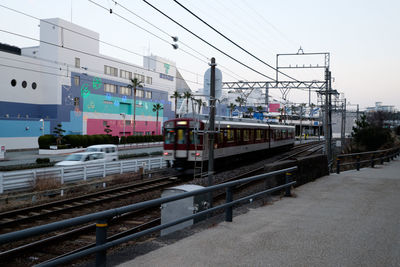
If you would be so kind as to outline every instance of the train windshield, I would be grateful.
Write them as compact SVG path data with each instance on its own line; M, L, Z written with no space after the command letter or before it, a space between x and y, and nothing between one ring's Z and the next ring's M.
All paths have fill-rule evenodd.
M165 129L165 136L164 140L165 139L164 143L167 144L174 144L175 142L175 131L172 129Z
M185 141L185 129L177 129L177 144L183 144L187 143Z
M196 134L192 129L190 132L189 138L190 136L190 144L192 144L199 145L200 143L200 139L198 134Z

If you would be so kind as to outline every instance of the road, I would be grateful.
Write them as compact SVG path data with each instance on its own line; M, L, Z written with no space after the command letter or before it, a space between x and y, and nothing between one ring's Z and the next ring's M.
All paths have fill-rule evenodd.
M63 160L66 156L66 154L56 155L39 155L38 149L33 150L19 151L6 152L5 156L5 160L0 160L0 166L8 166L13 165L26 164L35 163L37 158L50 158L51 161L59 161ZM155 152L162 152L162 146L147 147L139 148L119 149L118 153L119 155L132 154L150 153Z

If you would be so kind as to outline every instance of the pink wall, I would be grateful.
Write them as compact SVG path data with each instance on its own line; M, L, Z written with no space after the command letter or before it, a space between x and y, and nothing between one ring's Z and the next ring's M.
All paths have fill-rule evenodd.
M104 130L106 128L103 124L103 121L107 121L107 123L112 131L110 134L114 136L118 135L119 136L123 136L123 120L112 120L106 119L108 120L98 119L87 119L87 135L98 134L107 134ZM136 121L136 127L135 132L141 132L144 136L146 131L151 133L151 135L154 131L154 134L161 134L161 121L158 122L158 132L156 133L156 122L151 121L147 122L147 126L144 121ZM125 128L126 135L133 135L133 125L126 125Z

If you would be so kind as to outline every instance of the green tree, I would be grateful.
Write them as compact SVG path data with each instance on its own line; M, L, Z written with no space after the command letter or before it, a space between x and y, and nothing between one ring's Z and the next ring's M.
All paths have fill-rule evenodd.
M143 83L136 78L132 79L131 80L131 84L128 85L129 88L133 88L133 134L135 134L136 118L135 119L136 111L136 94L137 88L143 88Z
M183 99L184 98L186 99L187 113L189 113L189 101L192 97L193 96L191 92L189 91L185 91L183 95Z
M61 124L57 124L56 128L55 126L53 132L56 136L56 141L57 145L60 145L62 141L64 135L63 135L66 131L62 129L62 124L60 123Z
M236 101L239 105L239 107L240 107L245 104L245 99L241 97L237 97L235 100L235 103Z
M264 108L261 106L257 106L256 109L257 112L259 113L263 112Z
M254 108L252 107L248 107L247 110L247 112L250 118L251 118L254 111Z
M174 100L175 102L175 107L174 109L176 119L178 117L177 112L177 105L178 99L182 97L180 93L177 91L176 91L169 97L176 99Z
M158 102L157 104L154 104L153 107L153 112L156 112L156 136L158 133L158 125L159 111L163 110L162 104L161 106Z
M201 109L204 105L205 107L205 103L206 102L202 101L202 99L193 99L197 105L198 110L198 114L201 114Z
M383 148L390 147L394 145L394 139L392 133L390 129L381 127L374 124L369 123L366 116L362 114L360 120L356 121L356 125L353 129L352 135L354 139L354 141L358 146L360 150L372 151L377 150Z
M232 103L230 103L228 107L229 108L230 116L231 118L232 116L232 114L236 107L236 105Z

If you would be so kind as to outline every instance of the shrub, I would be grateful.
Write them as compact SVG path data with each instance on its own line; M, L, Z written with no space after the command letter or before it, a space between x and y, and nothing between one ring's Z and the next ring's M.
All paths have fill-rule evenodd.
M120 139L120 144L126 144L127 142L127 137L126 136L122 136Z
M112 144L118 145L119 143L119 137L117 136L112 136Z
M36 161L37 164L50 163L50 159L48 158L37 158Z
M54 144L56 142L56 138L52 135L42 135L44 136L40 136L38 139L39 148L42 149L49 149L50 145Z

